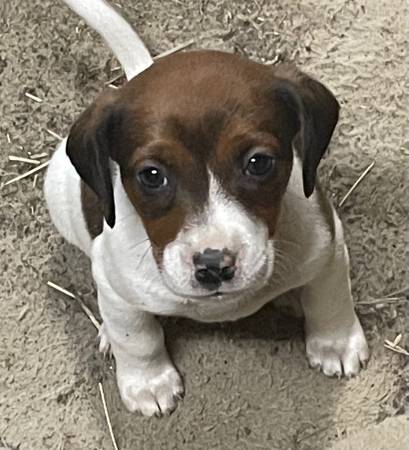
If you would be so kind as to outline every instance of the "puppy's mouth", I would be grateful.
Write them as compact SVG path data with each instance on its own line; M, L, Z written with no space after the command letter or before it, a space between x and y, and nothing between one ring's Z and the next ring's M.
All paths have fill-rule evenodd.
M247 292L250 292L251 289L246 287L236 289L232 289L226 290L220 289L209 291L201 291L197 292L196 290L188 291L181 291L170 284L164 279L165 284L169 290L179 297L189 300L198 300L196 301L205 300L215 300L217 301L230 299L238 296L242 295Z
M237 290L235 291L231 291L225 292L221 290L205 292L201 293L195 292L182 292L178 290L166 283L168 289L178 296L183 298L195 300L213 299L217 299L219 300L223 298L230 297L241 293L245 291L244 289Z
M219 290L215 292L206 293L201 295L194 296L196 295L190 296L198 299L209 298L220 299L227 296L228 295L232 295L243 292L243 290L238 291L234 292L223 292Z
M217 292L211 294L208 296L218 298L223 296L223 293L221 291L217 291Z
M179 297L186 299L197 300L207 300L205 299L214 300L219 300L239 295L246 291L246 288L242 288L231 290L225 290L218 288L210 291L193 289L183 290L178 288L165 276L163 271L161 271L163 281L166 286L171 292Z

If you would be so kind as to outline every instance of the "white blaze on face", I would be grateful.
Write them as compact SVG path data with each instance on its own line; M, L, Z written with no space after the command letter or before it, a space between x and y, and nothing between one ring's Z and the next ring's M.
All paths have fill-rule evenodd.
M178 294L185 296L195 296L208 295L209 291L204 290L195 279L194 272L193 255L197 252L202 252L207 248L219 250L226 248L236 255L236 272L234 278L230 281L223 283L219 290L221 293L237 292L264 285L272 271L273 259L272 243L268 239L268 230L266 225L260 220L250 215L238 201L234 199L225 192L216 177L210 171L209 176L209 193L207 205L199 216L192 218L181 231L173 242L166 246L163 257L163 277L168 287Z

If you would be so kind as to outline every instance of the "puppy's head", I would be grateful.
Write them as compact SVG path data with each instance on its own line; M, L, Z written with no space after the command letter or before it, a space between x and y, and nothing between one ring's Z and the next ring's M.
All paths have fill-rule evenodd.
M337 121L339 106L333 95L319 82L290 67L274 69L228 54L208 51L182 53L162 59L119 90L103 94L74 124L68 140L67 153L83 180L97 195L103 205L105 220L113 228L115 224L115 208L109 160L115 160L120 168L122 183L129 198L142 221L151 242L155 259L167 286L181 296L196 297L245 291L263 285L270 275L275 260L272 245L282 197L286 189L292 166L294 144L303 162L303 186L306 197L313 193L317 167L326 149Z

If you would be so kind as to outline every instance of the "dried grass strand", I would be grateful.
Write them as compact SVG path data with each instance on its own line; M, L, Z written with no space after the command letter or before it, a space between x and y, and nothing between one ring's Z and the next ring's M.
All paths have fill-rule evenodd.
M408 303L408 300L404 297L383 297L381 298L368 300L366 301L360 301L356 302L356 305L368 306L380 304L385 303L383 304L387 304Z
M340 202L338 206L339 208L343 206L343 205L349 197L358 186L368 174L371 171L375 164L375 159L365 170L349 190Z
M402 288L392 292L386 295L386 297L391 298L389 297L394 297L398 295L405 294L408 290L409 292L409 285L406 285L406 286Z
M37 184L38 176L38 174L35 174L33 180L33 189L35 189Z
M192 46L195 42L194 38L190 40L185 42L178 45L159 54L153 57L154 60L162 58L178 52L186 48Z
M103 386L101 382L99 382L98 385L103 406L105 416L109 431L112 443L115 450L119 450L115 436L113 432L112 424L110 418L108 410L104 391Z
M42 153L34 154L30 155L30 158L33 159L40 159L48 156L48 153L44 152Z
M52 288L62 293L67 296L76 300L86 315L97 330L100 331L101 325L95 317L92 311L86 306L82 300L71 292L54 283L50 281L47 281L47 285Z
M399 346L395 346L391 345L387 342L385 340L384 345L384 347L388 349L397 353L402 354L406 356L409 356L409 352L404 349L403 348Z
M395 338L393 342L387 339L384 340L384 347L393 351L397 353L409 356L409 352L405 349L398 345L401 341L402 339L402 335L400 332Z
M29 93L30 92L25 92L25 96L30 99L38 103L42 103L43 101L42 99L34 95Z
M49 134L59 140L62 141L64 138L57 133L52 130L51 130L47 128L46 131Z
M74 299L76 298L74 294L58 285L50 281L47 281L47 285L52 288Z
M126 75L122 72L119 74L107 81L105 83L106 86L111 87L111 85L114 85L112 84L125 76Z
M9 158L10 161L21 162L36 165L40 164L40 161L34 160L27 158L17 156L13 155L10 155Z
M31 175L38 172L48 166L49 162L50 161L48 161L44 163L40 165L39 165L31 170L12 179L4 183L2 186L5 186L18 181Z

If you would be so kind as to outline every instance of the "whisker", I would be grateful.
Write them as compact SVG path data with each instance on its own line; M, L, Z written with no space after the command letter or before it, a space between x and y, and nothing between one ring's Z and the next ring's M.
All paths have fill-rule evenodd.
M280 244L289 244L294 246L295 247L300 248L300 244L296 242L291 241L282 239L274 239L273 241L273 245L275 250L277 249L276 245L280 246Z
M150 244L149 246L143 254L141 259L136 269L139 269L142 263L149 251L150 249L151 251L152 247Z
M274 248L275 254L274 268L273 270L274 276L283 279L288 272L293 270L294 269L294 265L292 260L291 259L287 257L285 253L276 247Z
M276 250L275 255L274 253L275 257L274 264L285 264L288 262L289 262L285 255L284 254L277 251Z
M284 277L287 277L288 268L283 266L279 266L274 268L277 270L274 270L273 274L274 278L284 279Z
M129 249L133 249L138 246L144 243L149 241L149 238L147 238L143 239L143 240L133 244L129 247L127 248Z

